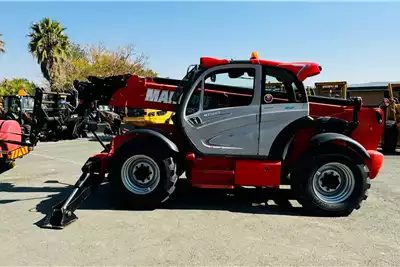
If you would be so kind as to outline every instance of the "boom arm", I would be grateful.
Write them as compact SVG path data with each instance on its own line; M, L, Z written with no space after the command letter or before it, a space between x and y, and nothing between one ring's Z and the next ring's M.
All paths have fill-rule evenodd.
M92 102L97 101L101 105L109 105L115 107L124 107L145 108L169 111L175 111L176 99L180 94L178 89L178 95L175 94L177 87L182 81L170 79L151 77L142 77L135 75L128 74L124 75L103 78L93 77L88 77L89 82L84 82L74 81L74 87L79 91L80 104L84 111ZM319 74L322 68L318 64L308 62L288 63L284 63L253 58L248 61L235 61L231 60L201 57L199 67L203 70L219 65L242 63L258 64L271 67L281 67L291 72L297 76L300 81L304 81L307 78ZM207 84L206 92L217 93L227 95L237 95L248 96L248 92L243 91L239 88L209 84Z
M84 107L97 100L99 105L109 105L115 107L125 107L146 108L170 111L174 111L174 107L172 97L175 91L178 80L166 79L162 79L164 83L158 83L153 80L158 78L141 77L137 75L126 74L126 75L107 77L108 78L88 77L89 82L83 82L75 81L74 84L79 93L80 105ZM170 81L171 84L164 84Z

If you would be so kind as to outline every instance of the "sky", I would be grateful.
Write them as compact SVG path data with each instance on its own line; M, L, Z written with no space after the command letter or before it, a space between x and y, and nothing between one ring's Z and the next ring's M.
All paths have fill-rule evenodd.
M23 77L40 83L43 79L38 65L27 49L29 26L47 16L60 21L72 41L81 44L95 44L101 40L110 49L130 43L135 44L137 51L146 53L149 57L148 65L161 76L180 79L184 76L189 65L199 63L200 56L207 56L220 58L249 59L252 51L258 51L260 58L285 62L308 61L319 63L323 68L321 74L307 80L306 85L319 81L346 81L351 84L357 83L400 80L400 21L397 16L400 12L400 3L391 3L301 2L126 2L0 2L0 31L6 44L6 53L0 56L0 80L7 78Z

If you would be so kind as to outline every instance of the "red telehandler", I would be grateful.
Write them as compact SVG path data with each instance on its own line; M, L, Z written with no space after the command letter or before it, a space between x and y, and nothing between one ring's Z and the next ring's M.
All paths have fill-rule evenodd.
M283 63L259 59L256 55L249 60L231 60L202 57L199 64L191 66L182 80L125 75L105 78L89 77L89 82L75 81L75 87L78 91L82 111L91 102L118 107L148 108L176 112L172 118L173 124L162 124L134 129L113 137L111 142L106 145L99 140L105 150L88 159L82 168L82 174L75 185L73 192L64 200L56 205L46 217L41 227L60 229L77 219L74 212L82 201L87 198L91 190L107 179L123 204L132 209L154 209L167 200L174 191L178 177L185 173L192 186L201 188L232 189L245 186L260 188L278 188L283 184L289 184L298 201L303 207L319 214L334 216L347 216L366 199L371 180L377 176L383 163L383 155L376 150L383 131L382 111L378 108L362 107L361 97L347 100L308 96L302 82L307 78L319 74L322 68L317 63ZM284 90L271 88L268 84L282 82ZM89 128L94 131L95 125L88 122Z

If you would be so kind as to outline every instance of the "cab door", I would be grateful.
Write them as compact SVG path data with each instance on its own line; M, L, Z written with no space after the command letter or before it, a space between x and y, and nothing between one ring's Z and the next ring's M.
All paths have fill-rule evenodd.
M246 64L228 64L211 68L207 70L198 77L188 92L183 95L179 117L180 124L188 140L198 153L205 155L228 156L232 155L239 156L254 156L258 154L259 146L260 99L261 95L262 68L260 65Z
M303 83L299 81L295 75L285 69L272 67L263 67L263 79L265 83L262 94L261 101L260 136L259 145L260 143L258 154L265 157L276 158L276 154L280 155L283 148L288 145L292 138L297 132L299 127L304 126L304 119L308 117L309 113L309 106L306 92ZM269 86L273 84L280 84L279 87ZM281 159L279 155L277 159Z

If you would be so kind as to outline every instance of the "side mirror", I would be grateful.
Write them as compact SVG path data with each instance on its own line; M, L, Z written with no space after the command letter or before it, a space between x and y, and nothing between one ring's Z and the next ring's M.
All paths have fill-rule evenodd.
M216 76L214 73L210 78L211 82L216 82Z

